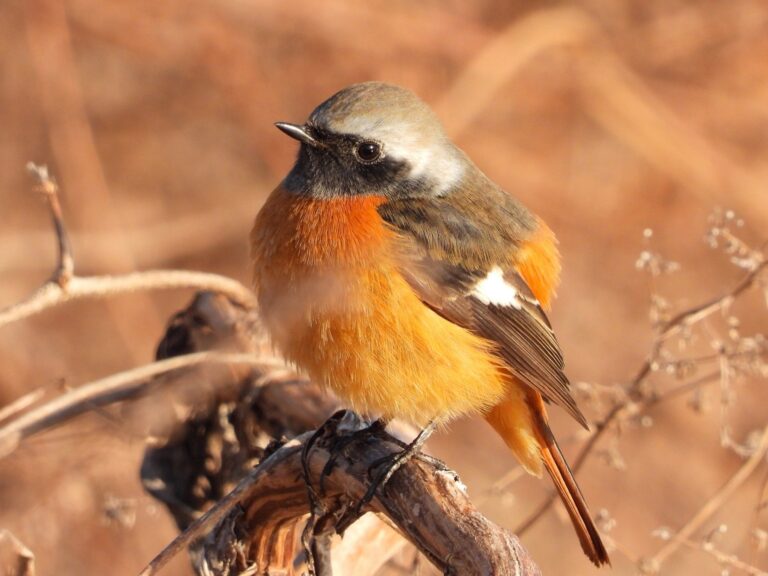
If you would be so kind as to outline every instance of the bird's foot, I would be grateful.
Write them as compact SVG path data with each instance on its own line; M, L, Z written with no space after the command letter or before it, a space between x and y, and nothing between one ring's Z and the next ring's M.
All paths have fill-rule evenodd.
M331 454L320 475L319 484L320 495L325 493L325 480L332 472L341 454L345 455L348 448L355 443L365 441L384 431L386 427L386 420L379 419L372 422L366 427L355 430L336 439L332 447Z
M312 483L310 465L310 457L313 446L317 443L317 441L332 429L335 430L346 414L346 410L339 410L333 414L330 418L317 428L304 445L302 449L301 458L301 463L303 476L306 487L311 510L313 514L319 509L320 499L318 493Z
M317 574L318 563L321 557L328 557L330 542L327 537L328 523L333 519L333 515L325 506L321 497L324 492L323 480L325 475L332 468L326 464L321 474L318 492L312 482L310 458L313 447L322 438L326 436L335 437L348 415L356 419L355 415L350 413L346 410L339 410L314 431L302 448L301 459L302 472L306 487L310 508L310 516L301 535L301 542L306 556L308 571L311 575ZM349 435L351 436L366 429L359 429Z
M371 502L379 488L384 487L395 473L399 469L411 459L417 457L434 464L440 469L447 469L443 463L432 457L420 454L421 448L434 431L437 424L433 421L420 431L416 438L399 452L384 457L372 463L369 469L369 476L374 473L367 491L359 501L347 511L337 524L337 533L342 534L362 513L363 508Z
M413 457L428 464L432 466L439 472L448 472L453 473L453 470L446 465L443 461L435 457L428 454L421 452L417 452Z

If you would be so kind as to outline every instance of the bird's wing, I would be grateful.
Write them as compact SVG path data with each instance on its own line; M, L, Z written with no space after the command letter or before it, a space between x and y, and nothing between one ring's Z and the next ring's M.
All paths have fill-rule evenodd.
M493 259L493 252L483 255L477 249L473 231L466 228L478 225L465 221L461 214L451 214L452 206L439 206L440 220L453 219L463 222L463 228L457 228L456 238L445 237L446 229L429 231L431 217L427 214L431 207L422 200L417 211L420 215L418 226L414 226L408 210L391 202L380 207L381 216L397 231L400 242L398 264L400 271L424 303L443 317L493 342L499 355L516 378L541 393L545 399L562 407L586 428L586 421L570 391L570 383L564 372L563 355L549 321L542 307L520 272L509 258ZM440 246L431 240L439 237ZM461 256L462 250L467 252L466 259Z

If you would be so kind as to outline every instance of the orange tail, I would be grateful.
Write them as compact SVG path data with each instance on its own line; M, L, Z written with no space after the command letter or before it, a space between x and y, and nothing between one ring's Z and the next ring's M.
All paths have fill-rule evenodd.
M595 565L610 564L609 558L589 511L584 498L562 453L548 425L544 407L540 394L530 391L526 394L511 394L506 400L495 407L485 416L487 420L503 438L529 472L540 475L542 466L548 471L572 521L584 552Z
M541 447L542 459L567 510L579 539L585 553L595 565L610 564L610 560L590 513L584 498L563 455L548 426L544 423L546 427L545 440L546 444Z

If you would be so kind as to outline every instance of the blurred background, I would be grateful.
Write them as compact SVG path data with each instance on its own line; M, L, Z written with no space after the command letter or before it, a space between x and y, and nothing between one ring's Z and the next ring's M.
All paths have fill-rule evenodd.
M253 215L292 164L297 145L271 126L275 120L301 122L318 103L349 83L375 79L406 85L435 107L450 134L489 176L540 214L559 235L564 262L563 282L552 314L573 382L579 382L587 412L596 419L610 406L612 389L630 380L651 348L650 295L667 300L673 312L728 291L744 274L725 253L704 242L713 209L734 210L744 241L759 248L768 231L768 4L763 0L581 0L568 3L372 0L365 2L291 0L3 0L0 9L0 308L22 299L51 275L56 249L44 203L32 192L26 162L47 163L59 181L79 274L117 273L158 267L213 271L248 283L247 236ZM142 492L138 472L145 441L122 412L105 409L37 437L0 462L0 528L8 528L36 554L39 574L134 574L176 534L169 516ZM615 544L613 574L637 574L640 562L663 546L660 528L679 529L745 462L735 451L720 445L726 423L735 441L745 443L768 423L765 378L747 374L733 384L733 398L726 411L717 385L657 405L638 423L629 418L601 444L578 477L589 502ZM0 329L0 407L39 387L51 394L151 360L168 317L188 302L189 292L143 293L69 305ZM761 507L766 475L765 462L700 530L662 566L662 574L764 574L768 567L765 539L768 515ZM545 497L550 483L522 477L500 493L487 490L517 464L483 421L466 419L431 441L432 450L458 471L485 513L504 526L515 528ZM594 574L559 504L524 535L523 541L546 574ZM766 331L765 284L738 299L741 335ZM652 278L635 267L641 250L657 251L680 265L676 273ZM574 423L555 410L554 427L570 455L581 440ZM712 537L716 550L738 555L751 570L724 563L699 544L722 523L729 529ZM165 573L191 575L186 557L178 557ZM704 350L722 329L715 319L705 327Z

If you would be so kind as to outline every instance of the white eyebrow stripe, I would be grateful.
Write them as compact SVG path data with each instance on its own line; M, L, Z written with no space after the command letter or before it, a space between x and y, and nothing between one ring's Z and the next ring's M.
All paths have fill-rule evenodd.
M461 181L466 169L466 163L455 151L452 146L438 146L434 144L423 144L419 142L409 142L403 138L396 142L383 140L385 154L398 160L408 162L411 167L408 177L413 180L425 179L433 186L433 191L436 195L440 195L448 191Z
M358 117L344 118L344 123L332 126L332 130L353 135L363 139L371 139L382 143L384 155L409 163L412 167L408 176L411 179L428 179L434 187L434 192L439 195L453 188L462 178L466 169L466 160L444 136L429 133L425 135L418 125L399 123L393 126L380 119L376 121L364 116Z
M495 265L484 278L476 283L471 293L486 305L511 306L517 309L522 309L522 304L519 298L518 290L504 279L503 269Z

